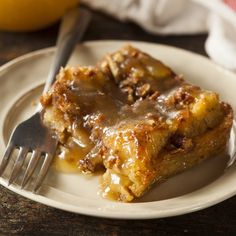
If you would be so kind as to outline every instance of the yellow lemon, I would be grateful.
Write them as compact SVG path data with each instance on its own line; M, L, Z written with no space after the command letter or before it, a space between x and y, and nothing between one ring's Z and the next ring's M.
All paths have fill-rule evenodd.
M61 18L67 9L74 7L78 2L78 0L0 0L0 30L15 31L31 31L40 29L45 27L55 22Z

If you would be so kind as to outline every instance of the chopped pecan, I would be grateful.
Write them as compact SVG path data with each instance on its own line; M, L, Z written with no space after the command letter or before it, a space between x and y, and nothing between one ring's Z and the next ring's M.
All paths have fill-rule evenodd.
M136 88L135 95L138 97L143 97L147 96L150 91L151 86L150 85L149 83L146 83Z
M175 102L175 104L185 105L185 104L187 105L192 103L193 101L194 103L194 98L188 91L184 91L182 88L180 89L176 92L174 96Z

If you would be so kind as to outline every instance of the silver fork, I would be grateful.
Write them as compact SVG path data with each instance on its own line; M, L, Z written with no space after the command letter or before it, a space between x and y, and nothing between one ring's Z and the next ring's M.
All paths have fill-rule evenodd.
M15 161L7 184L10 185L18 180L23 173L23 179L20 184L21 188L25 188L27 184L32 179L32 175L38 166L39 170L32 190L35 192L39 189L47 173L57 147L58 141L55 135L46 127L43 125L42 118L43 111L41 106L39 105L35 114L31 117L17 126L12 133L5 152L0 165L0 178L6 169L15 149L19 149L19 151ZM89 23L91 16L89 12L85 9L79 8L81 9L76 8L68 11L63 18L62 21L57 42L57 49L55 54L54 61L51 67L43 92L44 93L48 90L54 81L57 74L61 66L65 66L76 44L82 37ZM28 153L31 153L28 163L24 163L27 159ZM24 173L23 165L27 166Z

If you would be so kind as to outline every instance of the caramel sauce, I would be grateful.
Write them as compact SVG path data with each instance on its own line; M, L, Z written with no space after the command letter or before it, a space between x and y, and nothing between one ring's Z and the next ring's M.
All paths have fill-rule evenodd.
M79 172L78 165L78 161L83 158L84 158L86 152L81 148L76 146L70 148L70 151L66 150L61 151L58 155L56 155L54 159L53 166L57 171L65 173L74 173Z
M77 129L77 131L76 136L79 138L69 138L67 142L63 146L61 145L59 146L58 153L55 157L54 159L53 166L56 170L65 173L72 173L79 172L78 163L81 159L85 158L85 156L89 153L93 146L89 138L89 134L83 129Z
M157 102L157 100L145 99L141 98L136 100L133 104L129 104L127 100L127 95L120 90L115 82L107 79L106 77L93 77L80 78L80 80L71 81L68 88L63 94L64 100L70 104L76 104L74 111L76 116L71 128L72 137L59 147L60 151L56 157L54 162L54 166L56 170L67 173L80 172L79 161L85 159L89 153L90 155L89 159L95 163L99 161L92 157L97 155L99 150L93 149L103 134L110 135L104 131L108 128L125 121L144 119L150 118L150 115L157 118L161 117L165 120L174 118L177 114L176 111L164 111L162 104ZM164 83L160 77L156 82L155 79L147 79L147 80L155 90L156 86L166 93L170 92L173 88L177 86L180 82L171 77L166 78L168 73L161 67L161 71L164 70L162 75ZM155 76L159 73L149 66L148 70ZM118 179L118 177L110 179L112 183L114 179ZM162 83L162 87L158 85ZM113 187L118 184L114 184Z
M128 197L130 202L131 201L133 200L133 197L126 188L130 185L130 181L127 177L111 172L107 173L106 172L107 177L104 183L104 178L103 181L100 185L101 185L101 190L99 191L99 195L100 195L104 198L115 201L113 200L123 201L121 192L122 193L125 194L127 200Z

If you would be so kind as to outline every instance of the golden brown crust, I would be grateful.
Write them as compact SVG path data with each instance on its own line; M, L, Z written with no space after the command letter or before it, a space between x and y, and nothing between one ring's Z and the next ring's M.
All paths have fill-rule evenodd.
M101 184L104 196L113 199L123 201L130 201L146 192L154 182L160 182L173 175L191 167L208 158L219 153L225 149L232 123L233 117L232 108L219 100L219 96L214 92L203 90L184 81L182 76L177 76L171 69L152 57L130 46L126 46L120 50L106 57L95 67L86 67L68 68L61 70L55 83L48 93L40 99L45 109L44 122L56 131L63 146L71 148L67 141L77 140L79 153L85 155L78 157L78 168L84 172L95 172L98 166L104 166L106 170Z
M151 186L155 182L159 183L171 176L190 168L208 158L218 154L224 151L226 146L232 124L233 115L232 110L229 105L223 103L222 108L224 112L224 118L217 126L200 135L184 140L187 144L181 143L178 145L171 147L171 143L165 142L167 140L171 141L173 133L165 130L155 132L156 127L147 126L149 127L142 126L137 128L137 133L135 128L133 128L129 135L129 130L121 129L122 137L119 137L119 133L118 133L104 142L105 146L110 148L113 153L113 155L109 154L105 157L104 164L107 170L103 177L103 190L112 196L109 197L119 199L123 201L129 201L135 198L142 196ZM128 179L124 185L123 183L122 192L117 186L112 179L111 175L116 176L116 179ZM126 147L118 147L116 146L125 141L122 139L130 140L130 144L126 144L133 154L127 153ZM119 150L119 157L115 157L114 153ZM112 189L112 193L108 193L108 188ZM158 139L157 134L160 134L161 139ZM137 146L132 150L134 144ZM115 132L119 132L118 127ZM185 137L182 137L182 142ZM153 146L151 149L149 145ZM157 155L152 156L153 153Z

